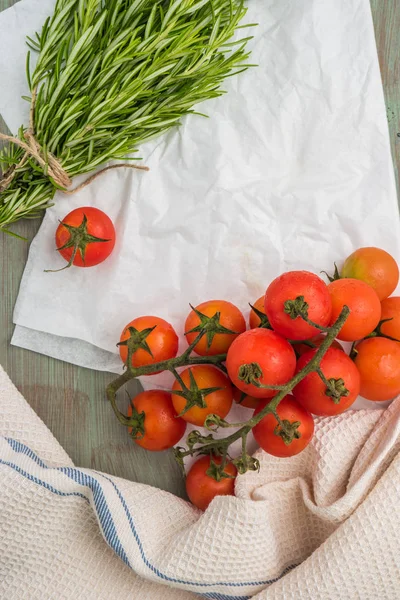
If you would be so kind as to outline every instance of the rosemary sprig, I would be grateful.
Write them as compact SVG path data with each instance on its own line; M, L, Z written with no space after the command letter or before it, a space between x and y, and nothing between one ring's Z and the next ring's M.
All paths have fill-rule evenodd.
M31 91L37 90L33 119L35 126L34 134L46 163L49 155L55 156L70 177L89 172L110 160L120 160L137 151L140 144L179 124L184 115L197 114L193 107L202 101L222 95L221 83L226 77L238 74L248 67L246 45L250 37L236 39L235 32L242 27L240 23L246 12L243 0L58 0L52 17L47 19L40 34L28 40L28 46L39 55L34 72L30 72L30 54L27 58L27 78ZM12 180L0 195L0 230L23 217L37 217L50 203L58 186L32 157L26 157L23 165L24 150L12 144L0 153L0 166L4 174L14 173ZM25 129L20 127L18 138L24 140Z

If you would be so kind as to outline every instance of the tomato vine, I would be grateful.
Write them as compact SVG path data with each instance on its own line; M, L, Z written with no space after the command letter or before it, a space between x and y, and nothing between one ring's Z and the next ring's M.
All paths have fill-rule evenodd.
M320 365L322 359L336 338L350 313L349 307L344 306L333 325L324 329L326 336L310 361L283 386L265 386L259 382L263 374L260 366L256 362L242 366L238 374L239 378L250 382L257 387L273 388L277 393L262 410L243 423L231 423L214 414L208 414L203 427L210 433L203 433L196 429L187 436L186 447L175 447L175 458L183 466L184 457L208 454L215 457L222 457L218 462L212 461L208 474L215 479L226 477L225 468L228 461L232 461L241 475L249 470L259 470L259 461L247 453L246 444L249 433L267 414L273 414L277 422L277 435L281 435L286 444L290 444L298 435L296 424L281 420L277 412L277 408L284 397L288 394L310 373L315 372L324 380ZM207 326L199 327L198 335L180 356L153 364L136 367L132 366L132 358L138 343L134 334L126 340L127 354L124 373L114 380L107 388L107 395L116 416L123 426L134 427L133 417L122 414L117 405L117 392L131 380L143 376L168 371L183 385L178 369L194 365L212 365L226 373L225 361L226 354L210 356L193 356L194 349L203 336L210 336L209 320ZM307 307L303 297L299 297L292 301L292 307L287 307L292 319L300 318L309 323ZM345 392L339 381L329 383L334 401L340 400L340 394ZM241 454L234 459L229 453L230 445L241 439ZM213 433L219 429L235 428L234 432L222 438L215 438ZM191 391L182 385L182 394L190 403Z

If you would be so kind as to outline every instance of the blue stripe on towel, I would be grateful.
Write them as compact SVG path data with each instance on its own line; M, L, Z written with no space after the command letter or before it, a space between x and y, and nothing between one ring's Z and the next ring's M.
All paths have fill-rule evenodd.
M204 593L206 594L201 594L202 597L212 600L248 600L252 597L250 596L230 596L218 593Z
M74 481L91 489L96 510L103 532L104 537L116 553L127 565L131 566L125 551L118 537L111 513L108 507L101 484L93 477L75 468L63 467L53 469L61 472ZM224 586L235 587L241 587L269 585L277 581L298 565L292 565L288 567L277 577L269 580L252 582L221 582L207 583L187 581L173 578L161 572L149 562L144 552L143 545L134 524L133 519L123 496L114 482L104 474L98 473L98 475L110 482L113 486L123 507L132 532L138 546L140 554L145 565L161 579L170 582L186 585L202 587ZM0 459L0 464L4 464L12 468L26 478L60 496L78 496L89 502L89 500L85 495L78 492L63 492L57 489L14 464ZM4 438L15 452L25 454L43 469L50 469L30 448L19 442L10 438ZM236 596L226 595L215 592L201 594L202 596L211 600L248 600L249 596Z

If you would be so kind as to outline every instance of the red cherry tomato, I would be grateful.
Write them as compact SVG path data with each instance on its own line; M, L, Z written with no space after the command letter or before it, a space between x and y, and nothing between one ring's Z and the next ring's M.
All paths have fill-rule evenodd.
M360 373L361 379L361 395L368 400L379 401L391 400L400 394L400 343L385 338L377 337L364 340L356 346L357 354L355 359L355 363Z
M314 414L320 416L329 416L338 414L343 412L353 404L357 398L360 392L360 375L353 361L343 351L330 347L322 359L320 364L320 368L326 379L339 388L342 387L344 392L347 389L348 395L340 397L339 401L335 403L327 387L316 371L309 374L294 388L293 393L296 399L305 409ZM305 354L298 360L296 372L302 370L312 359L318 350L312 350Z
M193 464L186 477L186 491L191 502L198 508L204 511L216 496L234 495L235 480L237 473L237 469L232 463L228 462L225 467L224 472L231 476L228 478L223 478L217 481L207 474L211 461L209 456L204 456ZM213 457L213 462L220 465L222 460L218 457Z
M103 262L112 253L115 243L115 231L114 226L110 218L102 211L93 207L82 207L72 211L62 220L57 229L55 237L57 249L62 257L69 263L79 267L91 267Z
M328 290L332 300L332 312L330 325L334 324L345 304L350 310L350 314L337 336L338 340L349 341L354 341L359 340L367 336L375 329L379 322L381 315L381 305L378 297L375 291L367 284L362 281L355 279L340 279L332 282L328 286Z
M294 340L308 339L319 333L318 329L308 324L299 316L292 318L285 310L285 302L294 300L299 297L303 297L308 306L308 319L320 326L327 326L330 320L332 308L330 297L326 285L321 278L314 274L306 271L291 271L283 274L274 280L267 289L265 296L265 311L274 331L287 338Z
M244 317L238 308L231 303L223 300L206 301L191 311L186 320L185 327L185 333L187 341L190 345L199 334L201 326L213 326L220 330L220 333L216 333L210 332L204 335L196 345L194 349L197 354L204 356L208 356L220 354L225 354L232 343L238 335L246 330L246 325Z
M265 416L252 430L255 438L260 447L266 452L277 457L289 457L300 453L308 444L312 438L314 430L314 422L311 414L302 407L291 395L287 395L282 399L277 408L277 413L281 420L287 424L300 423L295 429L299 437L295 437L290 443L285 443L285 435L279 435L282 431L274 415L270 413ZM269 400L263 400L254 412L254 416L258 414L268 404Z
M352 278L364 281L374 289L380 300L387 298L396 288L399 281L399 269L395 260L390 254L383 250L375 247L364 247L353 252L346 260L340 275L345 278Z
M260 388L248 381L244 381L239 378L239 370L245 365L258 365L261 369L262 375L259 379L259 383L265 385L281 385L287 383L294 374L296 363L295 353L288 341L273 331L266 329L251 329L238 337L228 350L226 364L229 376L234 385L242 391L251 396L258 398L263 398L275 396L277 391Z
M131 417L133 412L132 405L140 418L141 413L144 413L144 419L143 423L144 431L144 436L139 435L134 440L136 444L148 450L155 451L161 451L172 447L177 444L184 434L187 426L186 422L182 419L178 417L172 403L171 395L165 391L157 390L149 390L139 394L132 400L132 404L128 406L128 416ZM132 427L127 430L132 432Z
M178 337L171 325L163 319L153 316L143 316L135 319L129 323L124 329L121 335L120 340L119 350L122 361L126 363L128 356L128 348L126 344L127 340L133 336L135 340L135 350L132 356L132 367L139 367L153 364L176 357L178 349Z

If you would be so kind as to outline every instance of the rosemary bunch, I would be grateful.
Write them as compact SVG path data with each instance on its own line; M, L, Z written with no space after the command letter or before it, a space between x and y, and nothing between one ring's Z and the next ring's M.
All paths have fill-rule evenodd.
M195 112L193 108L199 102L222 95L221 83L226 77L237 74L248 67L247 37L237 40L232 38L246 12L243 0L57 0L53 16L46 21L40 34L27 41L32 50L38 53L36 66L31 74L29 52L27 56L27 77L32 96L26 98L31 104L31 122L29 130L21 126L17 138L24 143L29 133L37 152L29 152L15 142L0 153L0 164L3 174L0 184L0 230L23 217L37 217L49 204L58 188L66 188L53 176L52 163L58 165L69 178L91 171L108 161L125 159L126 155L137 152L139 144L178 124L184 115Z

